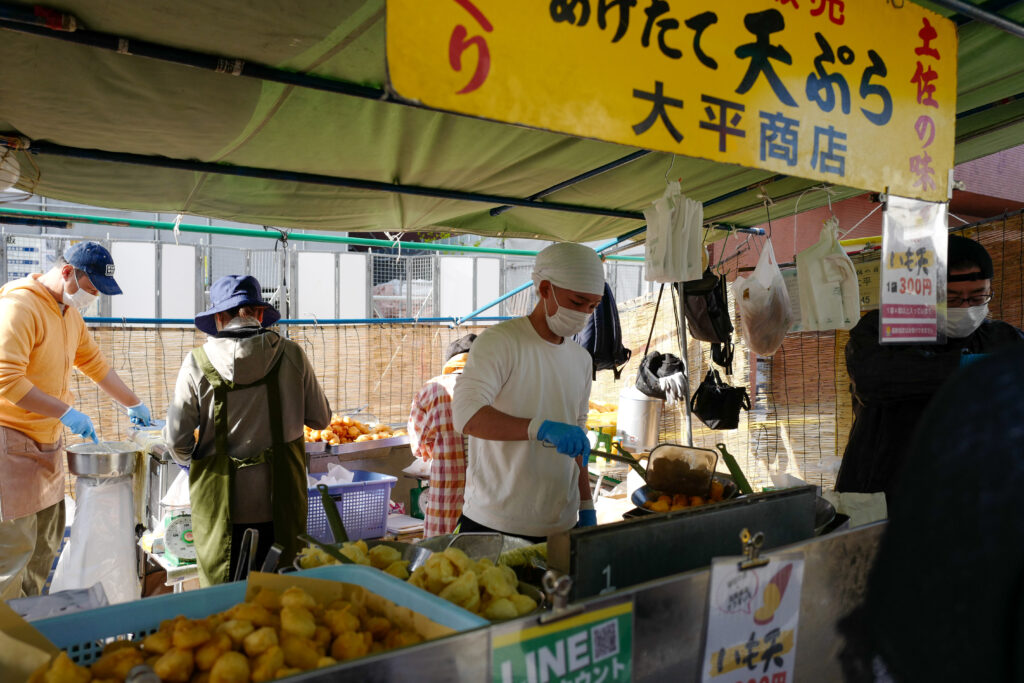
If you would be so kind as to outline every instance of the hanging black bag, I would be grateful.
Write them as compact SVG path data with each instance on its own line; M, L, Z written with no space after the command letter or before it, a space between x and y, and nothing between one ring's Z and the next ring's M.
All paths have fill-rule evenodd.
M719 430L733 429L738 428L740 409L750 410L750 401L745 387L733 387L722 382L717 370L711 367L690 400L691 411L709 428Z
M616 302L610 286L605 282L603 297L581 332L573 338L590 353L592 360L593 379L599 370L612 370L615 381L619 379L623 368L631 357L631 350L623 346L620 324Z
M725 278L715 274L709 265L701 279L682 283L683 308L690 335L695 339L712 343L712 360L725 369L727 375L732 374L733 348L731 337L734 328L728 310L728 298Z

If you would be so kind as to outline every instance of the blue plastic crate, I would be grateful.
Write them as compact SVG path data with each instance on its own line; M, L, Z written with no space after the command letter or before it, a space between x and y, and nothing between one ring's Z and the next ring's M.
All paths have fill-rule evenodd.
M329 493L335 502L347 534L350 540L383 537L386 531L391 490L397 482L397 477L361 470L353 470L353 482L328 487ZM319 490L315 487L308 490L308 507L307 532L318 540L328 543L335 542L322 505Z
M165 595L78 612L36 621L31 624L59 648L66 649L72 660L83 665L89 664L101 654L105 643L112 639L138 640L157 630L161 621L183 615L192 619L198 619L227 609L245 599L246 582L236 582L183 593ZM457 631L465 631L489 625L487 621L440 598L373 568L354 565L332 565L296 572L292 576L339 581L359 585L397 604L424 615L437 623Z

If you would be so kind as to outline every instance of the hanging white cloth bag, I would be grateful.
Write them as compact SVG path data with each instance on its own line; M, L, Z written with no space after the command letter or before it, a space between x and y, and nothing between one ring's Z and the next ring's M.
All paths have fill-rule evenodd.
M822 330L849 329L858 321L860 311L858 278L854 265L839 242L838 235L838 218L830 217L823 225L819 241L796 256L802 325L805 331Z

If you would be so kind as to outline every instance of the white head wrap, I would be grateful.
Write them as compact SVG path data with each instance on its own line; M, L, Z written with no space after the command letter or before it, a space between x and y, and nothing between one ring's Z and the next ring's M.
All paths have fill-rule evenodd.
M532 278L535 286L544 280L548 280L557 287L587 294L603 295L605 280L603 263L598 255L592 248L579 244L565 242L553 244L540 251L536 258Z

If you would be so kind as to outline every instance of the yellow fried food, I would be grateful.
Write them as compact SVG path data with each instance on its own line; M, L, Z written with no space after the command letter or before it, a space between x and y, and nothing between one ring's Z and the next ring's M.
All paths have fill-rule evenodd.
M427 560L423 566L426 573L425 587L430 592L438 594L442 591L444 587L456 580L457 574L455 567L449 558L443 554L433 554Z
M390 649L403 647L423 642L423 637L414 632L394 630L389 633L384 642L385 648Z
M449 560L459 573L466 571L472 568L474 563L466 554L465 552L457 548L449 547L442 554Z
M196 668L200 671L210 671L218 659L224 654L232 649L233 645L232 639L225 632L216 632L211 639L198 648L195 652L195 662Z
M210 671L196 671L190 680L190 683L209 683L210 679ZM101 683L94 680L94 683Z
M263 653L269 649L278 645L279 640L275 629L271 627L263 627L254 631L244 638L243 643L244 650L250 657L254 657Z
M493 598L504 598L510 596L515 590L515 586L511 584L508 576L501 567L491 567L483 572L480 578L480 586Z
M490 559L485 557L477 560L476 565L474 569L478 575L481 575L485 569L496 565Z
M401 580L407 580L410 576L407 568L410 562L406 560L398 560L388 565L383 571L388 574L396 577Z
M262 606L269 610L279 610L282 606L282 596L276 591L262 586L252 599L252 602Z
M231 651L223 654L214 664L210 672L210 683L249 683L250 675L250 667L248 658L242 653Z
M91 671L78 665L71 660L67 653L62 651L57 656L51 664L48 670L43 674L42 679L45 683L89 683L92 678Z
M344 544L342 548L339 551L340 553L354 562L361 565L370 566L371 562L366 552L356 544ZM363 548L365 548L365 544L363 544Z
M427 575L425 567L422 565L415 570L413 572L408 580L410 584L422 589L427 590Z
M334 641L331 648L331 656L335 659L341 661L348 660L363 656L368 653L372 641L372 637L369 633L353 631L340 634Z
M211 632L204 622L197 621L180 621L175 625L172 637L172 643L174 648L185 650L196 648L206 642L211 638Z
M276 622L275 615L269 610L261 605L249 602L245 602L234 606L229 612L231 618L237 620L246 620L251 622L255 626L260 627L273 626Z
M165 654L172 646L172 640L170 631L162 630L151 634L145 637L142 642L142 647L145 652L152 654Z
M278 645L274 645L255 658L251 666L251 681L254 683L262 683L266 681L272 680L277 677L277 671L284 667L284 657L282 649Z
M314 643L310 640L303 638L289 635L285 635L282 640L281 645L285 663L287 666L305 670L316 668L320 655Z
M231 619L224 622L218 627L217 631L227 634L231 638L234 649L240 647L245 637L254 631L255 627L251 621L242 619Z
M479 593L479 588L476 574L472 571L467 571L446 586L438 593L440 597L456 604L462 605L469 602L474 595ZM491 569L486 571L491 571L495 568Z
M508 598L516 609L517 616L522 616L531 612L537 608L537 602L532 598L526 595L519 593L515 593Z
M282 593L280 601L282 608L295 607L304 608L311 611L316 605L316 600L307 592L301 588L296 586L291 586Z
M312 638L316 630L316 624L312 612L308 609L304 607L294 606L287 606L282 608L280 615L281 621L281 630L283 634L287 634L309 639Z
M658 501L651 503L649 501L648 506L652 511L661 513L662 512L668 512L670 509L670 502L668 501L658 500Z
M159 658L153 666L154 672L166 683L187 683L193 674L194 662L193 654L190 650L174 647Z
M378 569L384 569L393 563L401 560L401 553L396 549L386 545L378 545L369 550L368 555L372 566Z
M333 640L334 636L329 628L323 625L317 625L316 630L312 639L321 653L326 652Z
M518 616L518 612L513 602L507 598L499 598L492 601L485 606L481 615L490 620L504 620L514 618Z
M323 656L318 659L317 663L316 668L323 668L334 665L338 662L333 657Z
M391 630L391 623L386 617L370 617L367 621L365 630L370 633L375 641L383 641L387 636Z
M132 646L129 641L118 641L127 643L127 647L121 646L115 649L108 650L91 665L92 674L94 678L112 678L122 680L127 677L128 673L133 667L143 663L147 656L141 651Z
M325 624L335 637L343 633L356 631L360 628L360 623L359 619L347 609L329 609L324 613L323 620Z
M275 678L282 678L302 673L302 669L294 667L289 667L285 666L278 670L275 675Z

